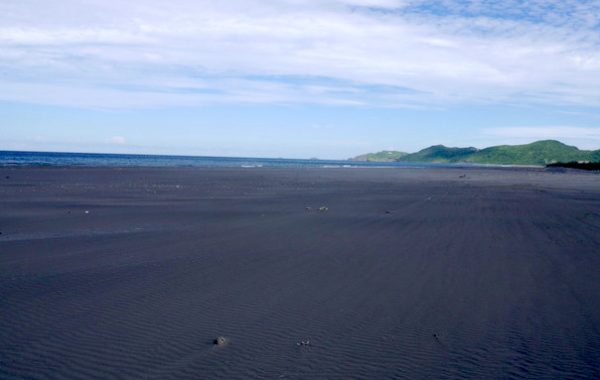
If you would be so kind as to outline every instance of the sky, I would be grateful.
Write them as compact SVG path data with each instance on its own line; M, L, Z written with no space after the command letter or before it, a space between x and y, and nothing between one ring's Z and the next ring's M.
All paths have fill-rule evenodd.
M494 145L526 143L542 139L556 139L583 149L600 149L600 0L239 0L215 1L193 0L1 0L0 5L0 150L134 153L256 157L323 158L341 159L379 150L415 151L434 144L483 147Z

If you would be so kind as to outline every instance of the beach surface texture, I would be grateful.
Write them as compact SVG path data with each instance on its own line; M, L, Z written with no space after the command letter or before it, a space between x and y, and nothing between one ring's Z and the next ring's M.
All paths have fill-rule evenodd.
M516 379L527 378L600 379L600 175L586 172L507 168L436 169L116 168L68 168L0 167L0 378L63 379L88 378L295 379Z

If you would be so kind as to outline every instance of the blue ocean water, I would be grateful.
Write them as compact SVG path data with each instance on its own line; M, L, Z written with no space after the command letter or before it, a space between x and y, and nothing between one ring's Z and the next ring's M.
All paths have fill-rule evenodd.
M92 167L96 166L123 167L243 167L281 167L285 168L318 167L324 168L347 167L413 167L444 166L440 165L394 162L389 163L373 162L364 162L344 160L296 159L270 158L246 158L190 156L150 155L128 154L107 154L40 152L0 151L0 166L85 166Z

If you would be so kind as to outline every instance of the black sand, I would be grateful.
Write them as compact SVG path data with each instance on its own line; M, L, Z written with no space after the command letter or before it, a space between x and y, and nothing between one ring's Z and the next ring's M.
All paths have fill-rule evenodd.
M600 378L600 174L516 169L322 169L300 170L256 169L176 169L2 168L0 178L0 378L200 378L204 379L495 378ZM225 336L227 344L214 345L215 338Z

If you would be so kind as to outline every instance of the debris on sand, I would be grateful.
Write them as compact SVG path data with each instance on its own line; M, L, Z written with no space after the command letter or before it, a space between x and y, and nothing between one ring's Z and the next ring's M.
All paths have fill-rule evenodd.
M299 346L309 346L310 344L310 340L305 340L307 341L302 340L302 341L296 343L298 347Z
M9 177L8 175L4 178L9 179L10 179L10 175Z
M213 340L213 344L220 347L225 346L228 344L229 344L229 340L221 335Z
M327 212L329 210L328 207L324 206L320 206L322 207L319 207L318 211L321 212Z
M306 207L305 208L306 211L311 211L312 209L312 207L308 206Z
M466 175L464 174L462 175L460 175L459 178L466 178Z
M390 210L385 210L385 214L390 214L393 212Z
M443 347L447 348L445 344L440 340L440 336L438 334L434 333L432 334L435 341L438 344Z
M89 214L91 212L89 210L85 210L84 212L85 214Z

